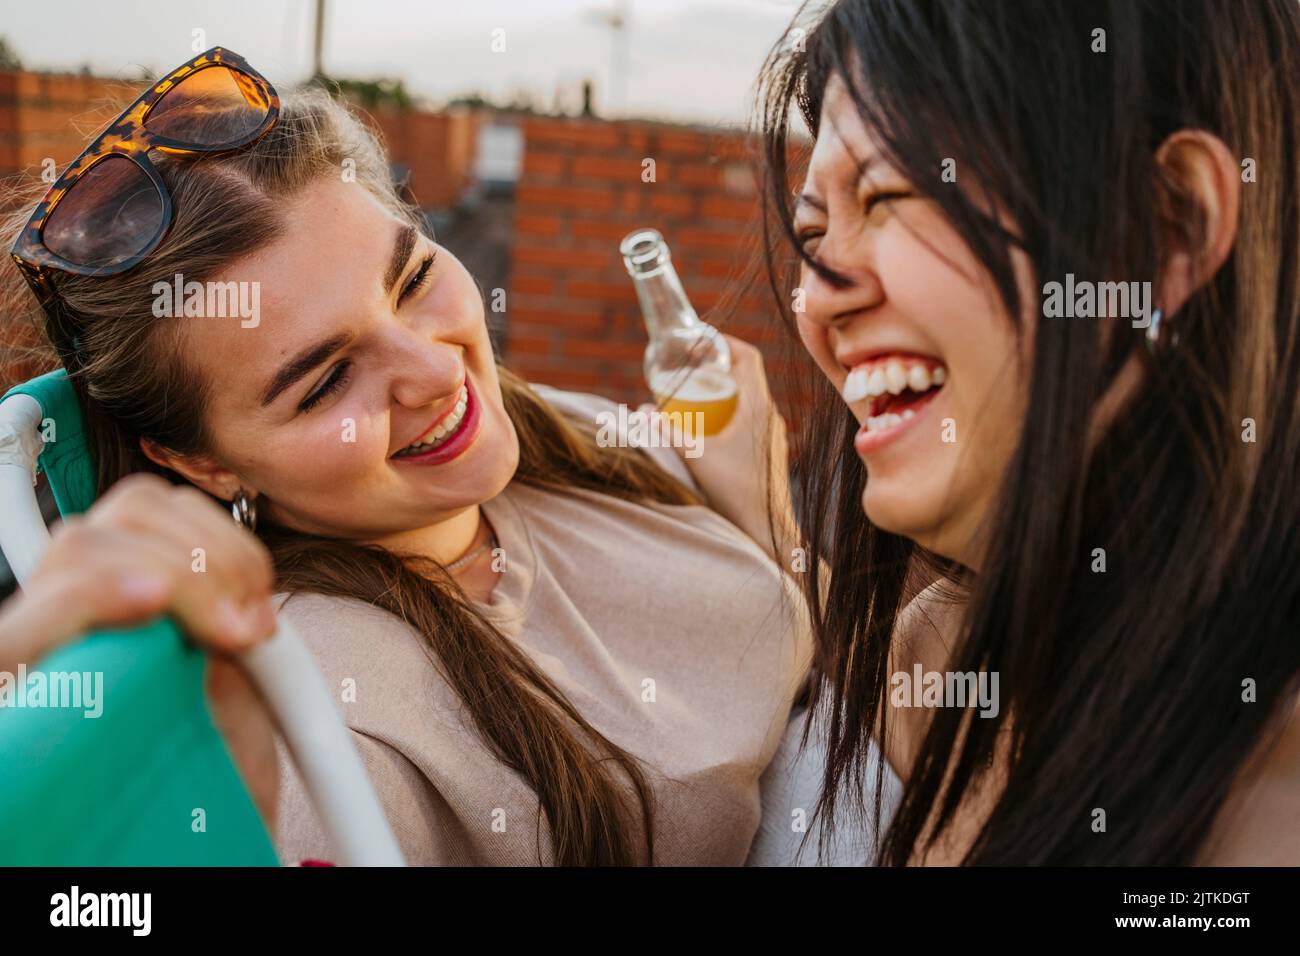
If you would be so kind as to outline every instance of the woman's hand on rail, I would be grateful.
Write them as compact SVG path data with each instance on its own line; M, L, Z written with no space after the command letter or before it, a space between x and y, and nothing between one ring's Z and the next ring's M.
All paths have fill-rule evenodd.
M117 483L83 515L71 516L54 528L48 548L23 589L0 606L0 671L13 671L18 663L32 663L62 644L98 629L143 624L163 614L171 615L191 640L211 653L205 676L214 720L268 826L272 828L278 780L271 718L241 669L230 656L272 636L275 626L272 565L264 547L209 498L193 487L173 485L154 475L136 474Z

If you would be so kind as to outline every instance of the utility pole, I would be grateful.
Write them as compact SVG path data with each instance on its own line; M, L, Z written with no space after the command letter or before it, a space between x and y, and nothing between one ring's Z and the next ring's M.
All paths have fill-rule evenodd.
M608 113L625 113L627 104L628 29L630 15L630 0L614 0L614 5L606 9L591 10L586 13L588 18L611 30L610 92Z
M326 0L316 0L312 80L318 81L324 78L323 63L323 47Z

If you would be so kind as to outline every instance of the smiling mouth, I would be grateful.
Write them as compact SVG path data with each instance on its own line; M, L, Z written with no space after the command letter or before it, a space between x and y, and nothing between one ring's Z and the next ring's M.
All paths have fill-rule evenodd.
M409 457L424 454L441 447L457 435L465 423L469 398L467 385L462 385L454 407L416 441L394 454L394 458Z
M863 430L868 433L889 431L910 420L941 391L948 378L946 366L936 360L912 356L885 356L862 362L851 369L840 392L846 403L854 404L865 399L870 401Z

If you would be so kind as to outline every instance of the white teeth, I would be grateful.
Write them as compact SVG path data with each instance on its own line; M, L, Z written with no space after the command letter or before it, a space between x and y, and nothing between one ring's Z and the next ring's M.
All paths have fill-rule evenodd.
M885 367L885 378L888 390L892 395L899 395L907 386L907 375L901 363L892 359Z
M860 367L850 372L846 378L842 391L842 396L846 403L853 403L869 396L868 385L868 373L864 367Z
M895 413L887 413L877 416L869 416L866 423L868 432L877 432L896 427L906 421L915 417L915 412L911 409L905 409L901 414Z
M886 391L885 379L884 374L879 368L869 371L866 366L860 366L851 371L846 378L842 391L842 396L847 403L853 403L866 398L873 398L882 394Z
M941 385L946 379L946 368L937 365L933 369L922 363L907 365L895 358L884 364L872 367L861 365L851 370L846 377L841 390L842 398L850 404L866 399L874 399L886 393L898 395L907 390L922 393L935 386Z
M881 415L868 417L867 422L867 432L876 432L886 430L898 426L904 420L903 416L895 413L886 413Z
M414 452L425 451L437 446L442 440L454 433L461 422L467 407L468 392L466 386L462 386L457 402L449 416L441 423L421 437L421 440L411 444L396 454L401 455Z

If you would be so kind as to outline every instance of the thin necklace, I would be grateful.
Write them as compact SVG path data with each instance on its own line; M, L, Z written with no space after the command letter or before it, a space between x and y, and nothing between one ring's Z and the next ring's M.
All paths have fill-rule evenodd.
M455 561L445 566L446 570L450 573L454 573L462 568L482 554L496 546L497 540L494 532L491 533L488 541L467 553Z

